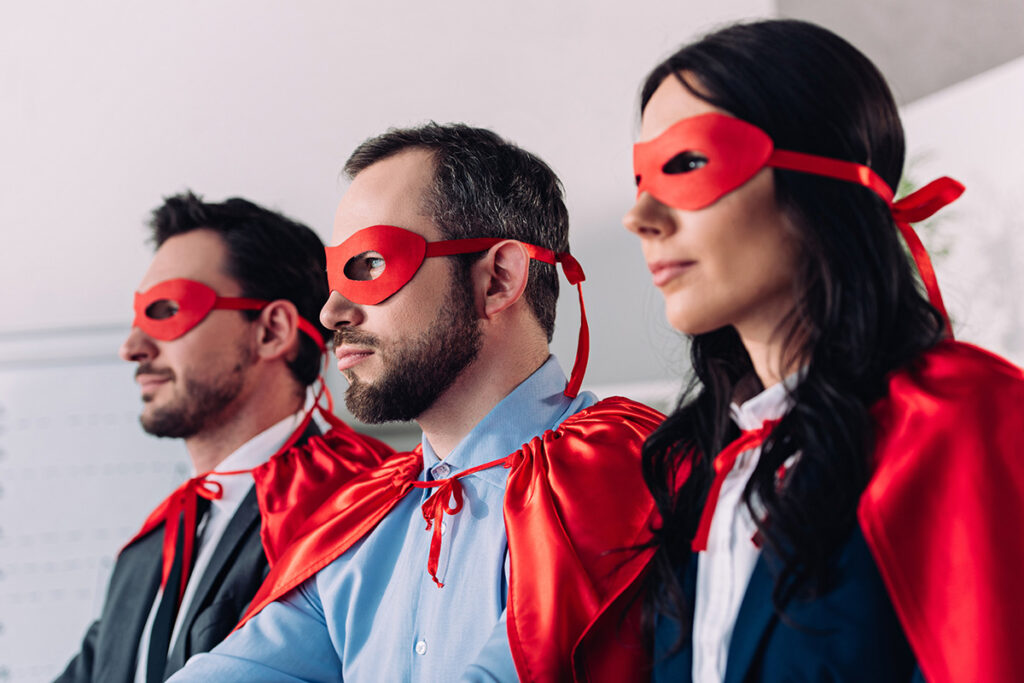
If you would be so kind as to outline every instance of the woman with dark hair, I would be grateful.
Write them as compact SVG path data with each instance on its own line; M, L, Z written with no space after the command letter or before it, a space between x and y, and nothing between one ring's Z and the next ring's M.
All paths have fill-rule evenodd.
M885 81L870 61L836 34L802 21L767 21L730 26L683 48L655 68L643 85L641 135L633 154L639 195L624 224L638 236L671 325L689 337L695 378L676 410L644 445L644 475L663 517L653 536L647 615L654 637L656 680L734 681L747 680L1007 680L1022 675L1024 535L1024 467L1018 453L1024 438L1024 371L980 349L954 342L927 254L909 226L956 198L964 188L946 177L895 203L892 195L904 162L904 139L896 107ZM926 289L919 291L915 262Z

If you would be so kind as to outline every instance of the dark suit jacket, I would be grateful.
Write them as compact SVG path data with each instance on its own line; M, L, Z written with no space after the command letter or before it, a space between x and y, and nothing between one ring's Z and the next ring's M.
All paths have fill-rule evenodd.
M740 607L727 656L725 683L745 681L871 681L880 683L922 681L915 659L896 616L887 592L861 532L857 528L840 553L836 586L815 600L793 600L784 611L789 623L779 618L772 605L773 576L764 552L757 562ZM692 681L692 644L688 636L679 652L666 656L679 632L679 624L673 620L659 617L655 638L655 681ZM692 554L682 581L692 608L696 585L696 562Z
M162 556L163 526L160 526L122 551L116 562L101 615L88 629L79 652L56 681L60 683L129 683L134 679L140 638L159 588ZM260 536L260 515L254 487L249 492L230 521L201 578L167 662L165 679L182 667L191 655L210 650L227 636L237 623L269 570ZM302 439L318 433L313 422Z

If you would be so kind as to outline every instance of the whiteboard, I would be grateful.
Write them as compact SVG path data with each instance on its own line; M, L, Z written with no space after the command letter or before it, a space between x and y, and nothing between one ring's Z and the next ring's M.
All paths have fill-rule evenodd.
M98 616L116 553L141 525L148 512L191 472L182 441L149 437L137 426L140 401L131 366L115 356L120 337L115 329L77 329L0 336L0 682L51 681L76 651L90 621Z

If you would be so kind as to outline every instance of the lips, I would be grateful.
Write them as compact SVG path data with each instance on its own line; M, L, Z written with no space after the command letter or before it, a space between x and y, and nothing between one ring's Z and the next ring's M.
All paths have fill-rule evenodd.
M658 261L649 263L648 266L652 274L653 284L659 288L663 287L693 267L697 261L689 260L674 260L672 261Z
M335 354L339 371L344 371L356 365L374 353L372 350L363 348L353 347L339 347L335 349Z
M170 373L144 373L136 373L136 380L140 387L143 399L148 399L156 391L158 387L172 380Z

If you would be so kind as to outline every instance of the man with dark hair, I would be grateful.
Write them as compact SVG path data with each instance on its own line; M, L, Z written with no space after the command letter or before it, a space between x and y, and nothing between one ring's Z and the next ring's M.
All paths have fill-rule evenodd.
M174 681L325 680L368 681L559 680L572 675L576 650L590 673L634 673L644 650L619 624L634 618L618 591L639 570L630 553L608 553L635 546L652 519L653 505L640 476L639 451L644 438L663 418L655 411L618 397L599 402L591 393L578 394L587 348L585 332L569 382L548 349L557 298L557 262L573 285L583 279L582 270L568 252L567 217L557 176L540 159L488 131L461 125L433 125L390 131L361 145L345 166L353 181L336 211L334 245L326 250L330 292L320 320L334 330L336 365L349 381L346 404L359 419L374 422L414 418L424 432L420 446L343 486L310 520L272 570L237 632L211 653L192 659Z
M302 519L336 486L391 454L388 448L327 416L334 428L322 437L311 417L324 389L313 396L307 411L307 394L319 375L327 331L313 321L327 290L323 244L308 227L240 198L208 204L191 193L168 198L153 214L151 229L157 250L135 299L135 321L119 353L134 364L143 402L140 423L151 435L184 439L195 474L158 506L118 557L101 616L88 630L81 649L57 681L161 682L195 653L211 649L235 626L273 561Z

